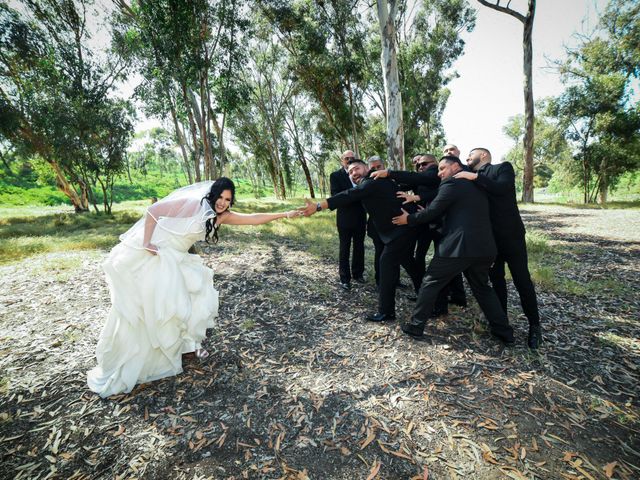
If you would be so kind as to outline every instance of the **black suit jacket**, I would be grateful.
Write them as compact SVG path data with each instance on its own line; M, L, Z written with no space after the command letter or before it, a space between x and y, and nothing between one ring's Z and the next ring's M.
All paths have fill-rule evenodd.
M381 240L386 244L406 233L410 233L408 226L397 226L392 223L392 218L401 214L402 199L397 197L398 185L392 180L387 178L378 180L367 178L355 187L341 192L327 199L328 204L330 209L339 209L352 204L361 202L369 216Z
M366 222L366 214L362 205L358 203L353 203L339 207L336 214L336 223L338 228L365 228ZM336 195L341 192L353 188L350 178L344 168L340 169L330 174L330 190L332 196Z
M471 181L449 177L441 182L436 198L432 201L428 208L408 217L409 225L417 225L431 222L441 216L443 237L437 245L435 255L440 257L463 258L495 257L497 251L491 227L488 198L485 193Z
M525 230L516 201L515 172L509 161L498 164L485 164L478 171L478 177L475 182L487 193L489 201L492 226L496 239L503 239L515 236L524 236Z

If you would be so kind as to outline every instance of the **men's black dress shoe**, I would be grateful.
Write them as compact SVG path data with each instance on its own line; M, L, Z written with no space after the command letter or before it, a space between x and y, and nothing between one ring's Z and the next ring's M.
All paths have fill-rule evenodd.
M404 323L401 328L404 333L414 338L419 338L423 337L423 327L419 327L408 323Z
M394 315L379 313L375 313L373 314L369 314L365 317L367 321L376 322L394 321L397 317Z
M353 278L353 282L354 281L358 283L362 284L366 283L366 281L364 277L356 277L358 278Z
M348 291L349 290L351 289L351 284L348 282L341 282L340 285L341 288Z
M542 338L541 329L539 325L534 326L530 326L529 331L528 338L527 342L529 349L534 350L538 349L542 342Z

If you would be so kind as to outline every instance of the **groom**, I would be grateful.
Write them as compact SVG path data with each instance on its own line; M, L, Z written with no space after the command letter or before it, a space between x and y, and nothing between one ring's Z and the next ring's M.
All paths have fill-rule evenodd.
M415 229L405 226L397 226L392 223L392 218L401 214L402 200L397 197L398 187L394 180L387 179L375 181L369 177L371 171L361 159L352 159L348 165L348 172L351 179L356 186L316 203L307 200L307 205L302 210L307 217L327 208L333 210L357 202L361 202L371 219L384 245L379 262L380 275L377 312L366 316L369 321L378 322L395 320L395 293L401 266L407 271L417 292L421 281L410 249L415 239Z

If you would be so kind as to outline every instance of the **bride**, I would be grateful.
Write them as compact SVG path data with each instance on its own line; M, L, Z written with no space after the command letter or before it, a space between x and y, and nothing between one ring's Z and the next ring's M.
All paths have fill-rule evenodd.
M147 209L146 215L120 237L121 242L112 250L103 265L111 295L111 308L97 345L97 366L88 372L88 387L102 397L131 391L136 384L147 382L182 373L182 354L192 352L203 359L209 354L200 347L208 328L213 327L218 311L218 293L212 285L213 271L204 265L201 257L187 252L198 239L217 242L219 225L259 225L281 218L289 218L301 215L297 210L278 213L243 214L229 211L234 202L235 186L230 179L223 177L213 182L203 182L179 189Z

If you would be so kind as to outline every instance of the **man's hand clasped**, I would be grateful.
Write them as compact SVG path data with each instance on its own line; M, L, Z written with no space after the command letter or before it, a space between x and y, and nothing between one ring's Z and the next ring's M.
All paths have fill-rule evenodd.
M317 212L317 204L308 199L305 199L306 205L303 207L299 207L298 210L300 214L306 216L304 217L309 217Z

